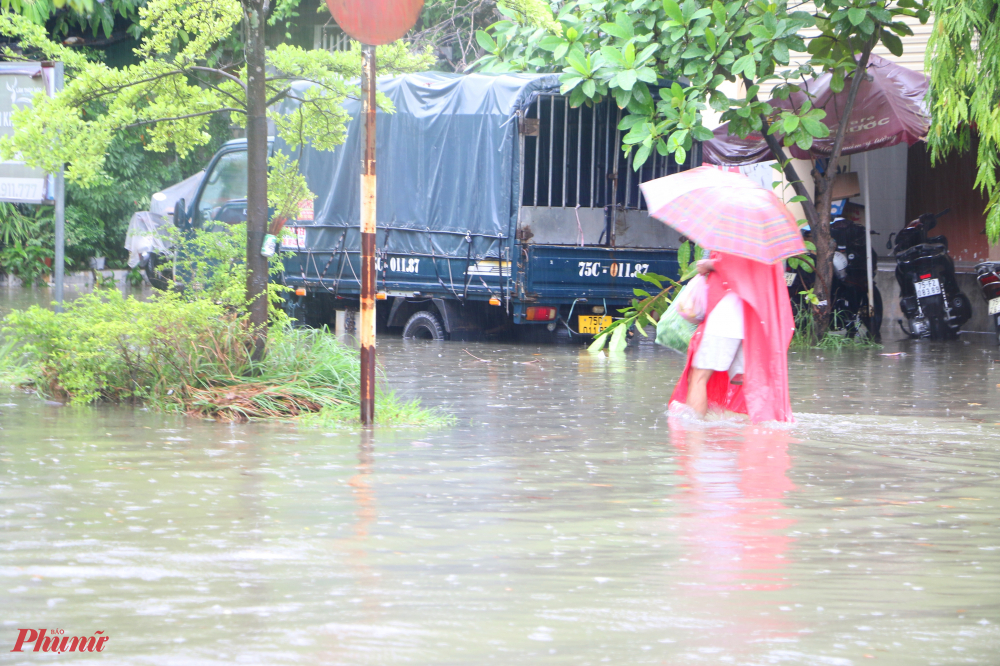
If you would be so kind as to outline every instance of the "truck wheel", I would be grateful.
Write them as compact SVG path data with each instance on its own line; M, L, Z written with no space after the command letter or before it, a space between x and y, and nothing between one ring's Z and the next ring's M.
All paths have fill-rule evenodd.
M159 290L164 291L170 288L170 284L173 279L172 268L171 264L164 258L153 252L147 259L143 268L143 276L146 282L154 288Z
M402 338L407 339L445 340L445 331L440 321L436 315L429 311L418 311L409 318L403 328Z

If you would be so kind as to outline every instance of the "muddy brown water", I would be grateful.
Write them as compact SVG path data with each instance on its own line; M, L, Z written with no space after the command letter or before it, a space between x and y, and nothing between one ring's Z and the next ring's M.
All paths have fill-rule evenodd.
M1000 372L989 336L969 336L952 343L894 343L882 351L800 352L790 356L795 427L782 430L723 421L704 426L668 420L664 402L682 365L678 355L644 344L618 358L591 355L580 347L380 341L379 356L390 387L456 414L458 425L448 429L308 430L288 424L221 425L131 408L54 406L22 393L0 391L0 663L263 664L991 664L1000 663ZM75 636L109 635L102 654L11 653L20 628L55 629ZM0 291L0 311L43 298L45 294Z

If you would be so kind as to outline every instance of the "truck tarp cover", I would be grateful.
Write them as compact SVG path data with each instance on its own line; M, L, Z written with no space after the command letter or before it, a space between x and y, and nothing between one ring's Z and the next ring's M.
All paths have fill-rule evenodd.
M423 73L379 79L377 89L395 105L394 113L377 112L376 176L377 180L377 247L380 252L470 258L498 258L503 239L513 233L518 209L518 128L515 113L526 108L540 93L558 92L557 75L516 74L502 75ZM360 171L363 135L360 119L360 100L349 100L343 105L350 116L345 143L330 152L305 148L300 165L315 196L314 219L295 223L307 227L306 250L325 252L345 250L355 252L360 248ZM276 149L295 154L278 139ZM296 90L301 93L309 84L296 84Z

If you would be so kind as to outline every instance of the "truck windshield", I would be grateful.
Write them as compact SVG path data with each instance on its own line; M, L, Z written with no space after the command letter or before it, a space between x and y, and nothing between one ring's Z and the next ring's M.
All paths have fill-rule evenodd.
M202 223L209 220L213 220L221 207L229 201L236 199L245 199L247 195L247 153L243 150L222 155L207 178L198 206L198 222Z

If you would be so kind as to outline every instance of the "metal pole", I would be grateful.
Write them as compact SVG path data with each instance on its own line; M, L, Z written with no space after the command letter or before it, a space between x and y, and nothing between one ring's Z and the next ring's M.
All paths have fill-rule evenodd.
M61 313L64 296L65 240L65 188L64 167L61 166L55 180L55 209L54 213L55 221L54 282L54 294L56 302L56 311ZM53 89L48 94L52 96L63 89L64 83L64 64L58 61L54 66Z
M870 322L874 320L874 293L872 259L872 251L870 227L871 221L870 193L869 182L869 165L868 152L864 152L864 195L865 217L866 255L867 259L866 266L868 293L868 302Z
M364 45L361 82L362 122L364 140L361 170L361 287L360 324L360 421L366 426L373 425L375 412L374 397L376 355L375 350L376 325L375 304L376 193L376 51L374 45Z
M55 312L62 312L64 293L65 241L65 189L64 170L61 166L55 177L55 248L53 263L54 267L54 294L56 303Z

